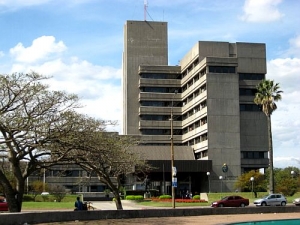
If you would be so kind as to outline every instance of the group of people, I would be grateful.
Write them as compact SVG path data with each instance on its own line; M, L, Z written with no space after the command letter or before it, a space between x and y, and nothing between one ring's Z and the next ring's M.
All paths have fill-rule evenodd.
M183 199L192 199L192 192L189 192L189 191L185 189L186 190L180 190L180 197Z

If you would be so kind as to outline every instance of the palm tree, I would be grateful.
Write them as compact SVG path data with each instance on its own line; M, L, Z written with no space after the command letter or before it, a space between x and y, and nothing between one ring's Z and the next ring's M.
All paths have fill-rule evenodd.
M282 99L281 95L282 91L279 90L280 88L278 83L274 84L274 80L263 80L256 86L257 90L257 93L255 94L254 103L261 106L263 111L267 117L268 128L269 144L269 156L270 178L269 183L270 189L270 193L274 193L274 182L273 163L273 146L272 141L271 120L271 113L277 109L277 107L275 103L276 102Z

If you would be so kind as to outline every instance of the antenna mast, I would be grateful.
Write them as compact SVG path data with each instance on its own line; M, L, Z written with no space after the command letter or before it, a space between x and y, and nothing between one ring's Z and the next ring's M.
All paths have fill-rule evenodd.
M144 19L146 22L147 17L146 19L147 14L147 10L148 4L147 0L144 0Z

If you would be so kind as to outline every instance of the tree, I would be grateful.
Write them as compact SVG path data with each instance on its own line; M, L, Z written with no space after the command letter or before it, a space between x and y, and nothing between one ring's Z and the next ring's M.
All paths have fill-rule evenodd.
M287 196L292 196L297 192L299 185L299 169L295 167L289 167L282 169L283 168L278 168L274 169L275 190L277 192L282 193ZM291 173L291 171L293 171L295 172L295 176L294 177Z
M255 95L254 102L262 107L262 111L264 112L267 117L268 128L269 146L269 165L270 169L269 186L270 193L274 193L274 182L273 161L273 144L272 140L271 119L271 115L277 108L276 102L282 99L281 95L282 91L279 90L280 88L278 83L275 84L274 81L270 80L262 80L257 86L257 92Z
M35 200L37 195L41 194L44 190L48 190L48 185L46 184L43 183L45 182L38 180L35 181L34 180L30 186L31 192L33 194L34 202Z
M121 136L116 133L106 132L103 126L103 121L86 116L78 116L78 123L74 124L74 135L67 136L56 145L51 146L51 149L55 150L56 148L57 157L61 157L61 153L68 158L68 163L73 163L78 165L89 174L94 174L98 177L99 181L107 185L114 195L117 210L122 210L121 196L120 195L122 185L121 181L124 175L138 173L142 173L150 169L150 166L136 153L131 150L131 146L136 145L137 141L129 136ZM56 157L55 156L52 151L52 157Z
M50 185L49 190L53 196L54 196L56 201L59 202L63 201L62 200L66 195L66 191L64 186L60 185Z
M257 192L264 191L266 190L267 185L265 181L265 178L264 174L254 170L251 170L250 172L244 173L240 176L235 184L235 188L239 188L244 191L252 191L252 186L251 177L253 177L254 178L253 183L253 191L255 195L256 198L257 196Z
M12 212L20 212L21 210L26 178L34 172L58 163L62 158L55 158L54 160L50 157L52 153L46 148L50 143L58 141L62 136L66 136L71 130L70 130L75 109L79 107L78 100L78 96L59 91L50 91L48 86L44 84L48 78L33 72L28 74L24 74L0 75L0 156L2 159L0 170L0 184L7 198L9 209Z

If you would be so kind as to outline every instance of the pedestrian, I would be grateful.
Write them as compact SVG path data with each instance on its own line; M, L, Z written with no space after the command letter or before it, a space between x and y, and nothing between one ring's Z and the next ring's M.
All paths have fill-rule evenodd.
M81 210L83 210L83 204L81 200L80 201L80 197L77 197L76 201L75 202L75 207L74 211Z

